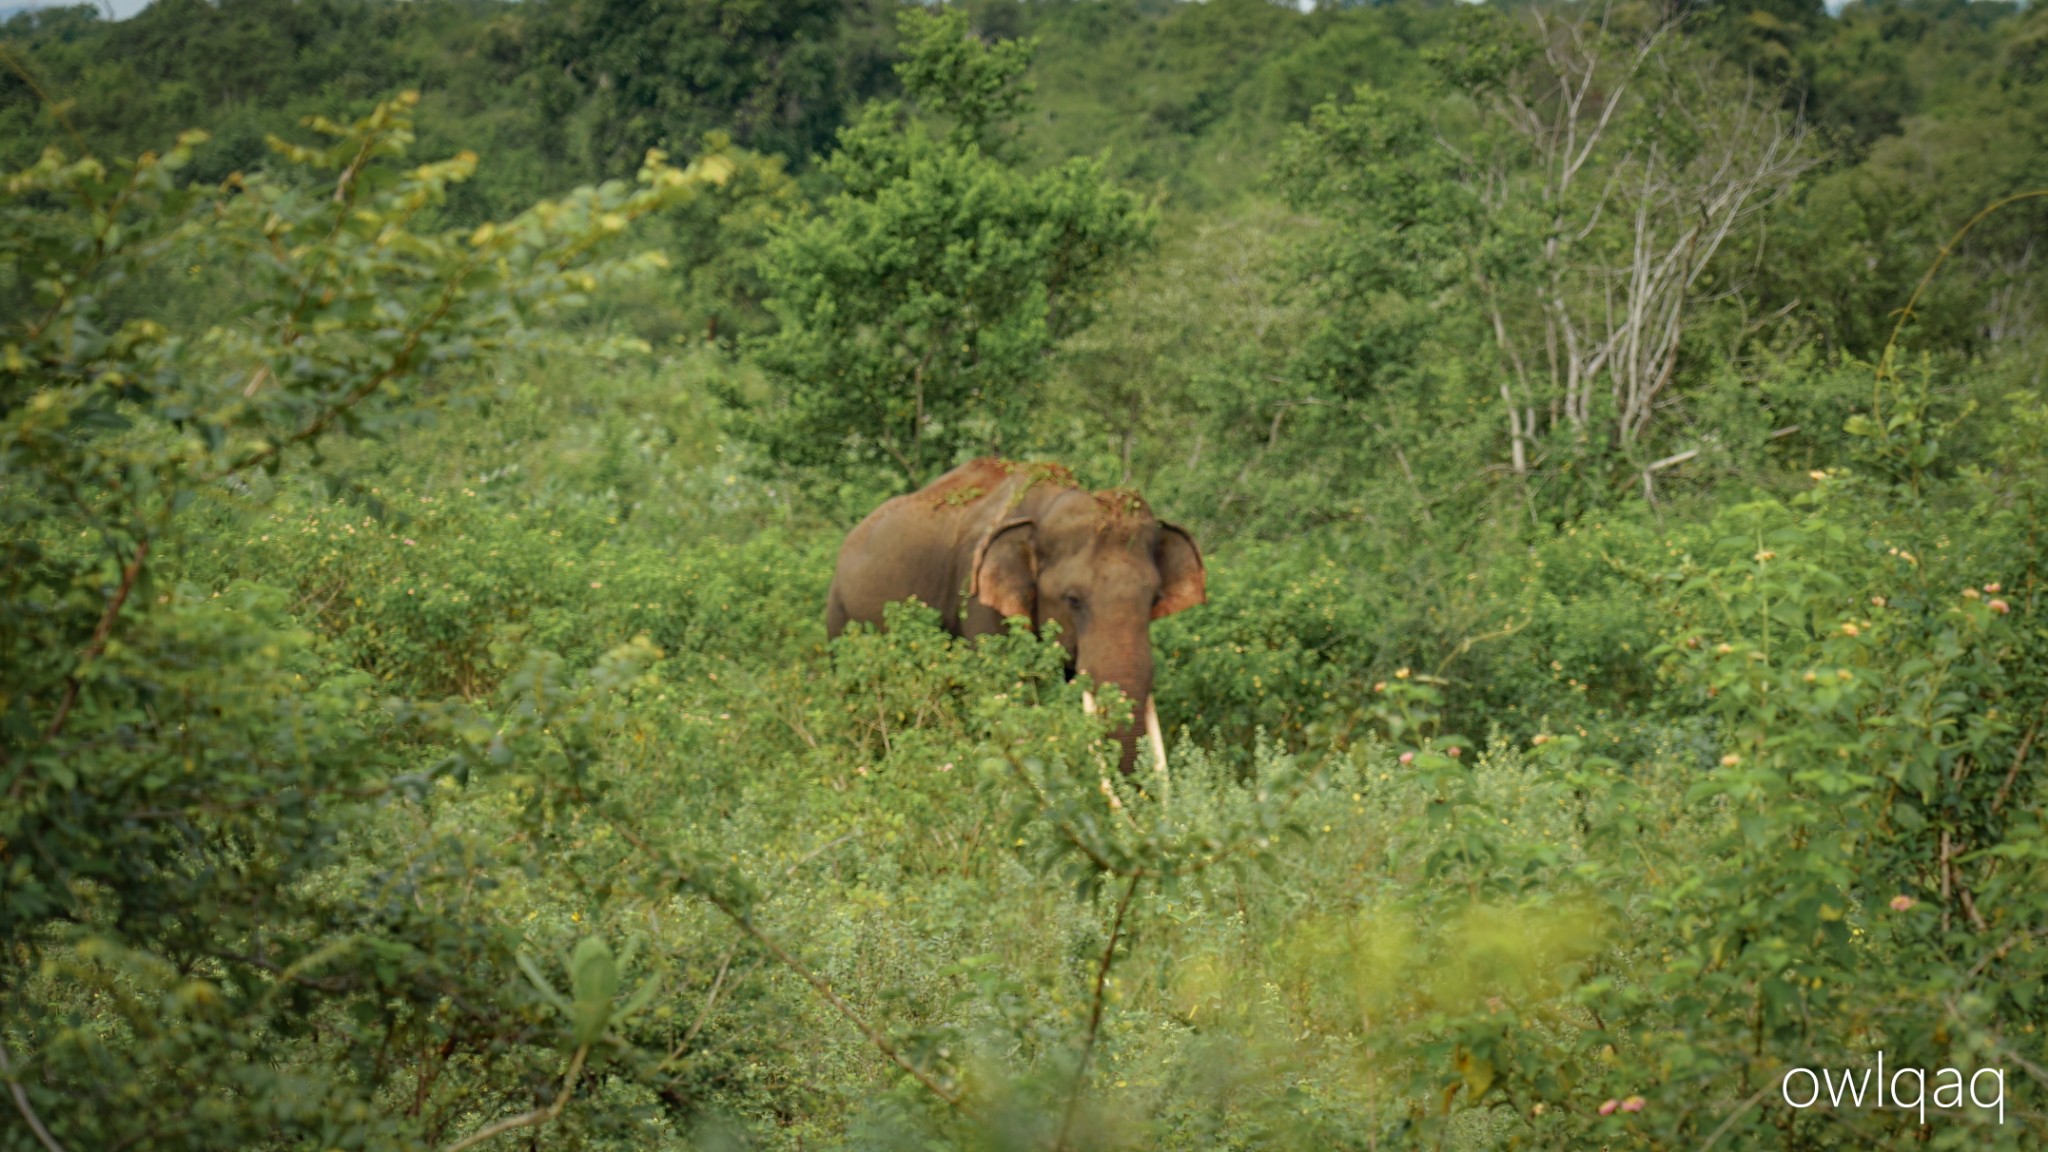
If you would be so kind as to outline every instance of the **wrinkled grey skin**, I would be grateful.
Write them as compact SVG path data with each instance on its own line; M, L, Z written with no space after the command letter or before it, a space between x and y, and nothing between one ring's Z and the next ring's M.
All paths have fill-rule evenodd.
M1153 689L1154 667L1149 632L1150 621L1205 602L1205 574L1198 547L1184 530L1156 519L1140 497L1124 489L1093 493L1078 487L1064 467L983 458L961 466L917 492L888 500L851 531L842 547L827 603L827 634L836 639L852 621L882 627L884 605L913 597L937 610L947 631L967 637L1001 633L1007 616L1028 617L1035 628L1057 620L1070 671L1118 686L1134 706L1133 725L1114 734L1123 743L1122 769L1131 769Z

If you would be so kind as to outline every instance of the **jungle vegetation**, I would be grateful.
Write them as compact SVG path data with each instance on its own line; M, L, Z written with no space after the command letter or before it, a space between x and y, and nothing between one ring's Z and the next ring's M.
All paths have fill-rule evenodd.
M107 1149L2033 1148L2048 1135L2048 9L1979 0L1611 0L1280 5L1258 0L161 0L117 23L87 6L14 14L0 28L0 1147L12 1152ZM1210 602L1154 627L1171 778L1127 777L1043 637L957 643L920 606L826 646L821 604L839 537L876 502L986 452L1066 462L1091 487L1130 485L1203 542ZM1843 1085L1883 1057L1885 1106Z

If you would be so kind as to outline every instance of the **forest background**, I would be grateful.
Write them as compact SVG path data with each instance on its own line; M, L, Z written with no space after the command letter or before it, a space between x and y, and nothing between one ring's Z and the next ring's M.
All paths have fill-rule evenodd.
M160 0L120 23L71 7L0 23L0 596L0 1147L61 1148L1708 1148L2037 1147L2048 1134L2048 850L2042 501L2048 494L2048 11L1999 3L1385 4L1297 10L1256 0L990 0L935 10L874 0ZM1065 461L1090 486L1131 485L1204 544L1211 602L1154 627L1172 775L1120 779L1053 646L1026 634L965 646L910 609L889 632L824 644L821 601L840 534L878 500L988 451ZM1919 1106L1841 1093L1882 1052L1889 1069L1924 1069ZM1794 1067L1833 1070L1810 1108Z

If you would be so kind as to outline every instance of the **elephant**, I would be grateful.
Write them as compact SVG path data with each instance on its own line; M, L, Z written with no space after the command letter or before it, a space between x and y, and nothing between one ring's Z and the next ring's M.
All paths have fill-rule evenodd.
M1007 617L1026 617L1035 629L1056 620L1070 675L1087 675L1097 684L1116 684L1131 702L1135 715L1129 726L1113 734L1123 747L1119 770L1129 773L1137 756L1138 728L1142 723L1158 771L1165 773L1164 741L1153 696L1154 662L1149 633L1150 622L1206 602L1205 569L1197 542L1185 529L1157 519L1141 496L1128 488L1089 492L1063 466L986 457L963 464L921 489L883 502L847 535L839 554L825 612L828 636L834 640L854 621L881 628L885 604L914 597L938 611L946 631L963 638L1002 633ZM1084 706L1094 712L1093 692L1084 694Z

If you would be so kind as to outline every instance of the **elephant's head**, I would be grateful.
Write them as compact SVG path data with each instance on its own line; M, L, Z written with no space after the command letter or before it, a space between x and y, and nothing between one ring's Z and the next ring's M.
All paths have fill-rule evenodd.
M1051 619L1060 623L1059 641L1067 650L1070 669L1098 683L1115 683L1130 700L1135 713L1132 725L1115 734L1124 747L1121 768L1128 773L1135 761L1140 725L1148 734L1161 769L1164 765L1164 745L1153 700L1154 664L1148 629L1152 621L1205 602L1205 573L1199 549L1187 531L1156 519L1140 496L1124 489L1093 493L1071 488L1034 516L1003 520L982 539L973 558L974 596L1004 617L1024 616L1038 626Z

